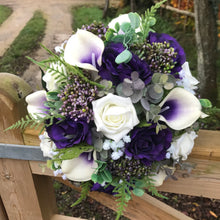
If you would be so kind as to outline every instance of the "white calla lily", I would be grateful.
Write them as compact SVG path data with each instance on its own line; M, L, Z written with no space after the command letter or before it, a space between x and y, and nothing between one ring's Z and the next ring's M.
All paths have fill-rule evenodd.
M90 180L93 173L95 172L98 165L95 161L96 161L96 151L89 151L91 152L86 152L82 153L79 157L69 160L63 160L61 166L62 171L68 179L72 180L73 181L77 181L82 182Z
M28 113L32 115L36 120L37 118L37 116L42 117L44 117L44 113L46 113L47 106L46 108L44 104L47 100L46 95L46 91L44 90L39 90L27 96L26 99L25 99L28 105L27 108Z
M60 62L56 62L58 63L51 63L50 65L50 69L46 71L46 72L42 79L46 82L46 87L48 91L53 91L57 90L59 85L62 82L58 82L57 75L55 70L59 70L58 71L62 72L66 75L67 75L66 72L65 66ZM52 70L53 68L54 70Z
M78 29L76 33L77 34L72 35L67 42L64 51L64 60L68 63L75 66L86 69L91 70L97 71L97 65L101 66L102 58L102 54L104 50L104 42L97 36L92 33L85 30Z
M165 122L168 126L175 130L181 130L186 128L192 125L198 118L206 116L202 113L201 108L202 108L200 102L193 94L186 90L182 88L174 88L164 99L159 105L161 107L160 120Z

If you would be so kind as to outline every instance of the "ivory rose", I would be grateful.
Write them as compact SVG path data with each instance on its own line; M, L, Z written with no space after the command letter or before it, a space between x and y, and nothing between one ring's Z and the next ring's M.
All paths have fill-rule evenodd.
M133 129L133 127L137 125L139 122L135 109L130 99L131 98L126 98L115 95L114 95L110 93L108 95L97 100L92 102L94 115L94 121L96 125L97 129L97 131L101 131L105 136L117 142L125 136L129 131Z
M188 155L190 154L193 148L194 144L194 140L198 135L194 132L196 131L192 131L189 133L185 133L180 136L177 140L171 143L171 147L168 150L168 152L170 152L172 158L175 160L177 159L178 160L181 156L182 158L182 160L186 160Z

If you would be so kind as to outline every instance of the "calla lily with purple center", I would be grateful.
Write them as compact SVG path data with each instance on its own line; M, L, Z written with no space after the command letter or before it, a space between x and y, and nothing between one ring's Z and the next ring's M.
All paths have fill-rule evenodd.
M38 118L36 117L44 117L44 113L45 114L47 109L48 109L44 104L47 100L46 95L46 91L44 90L40 90L31 94L26 97L26 101L28 105L27 108L29 114L36 119Z
M79 157L71 159L72 160L63 160L61 166L62 171L66 176L69 179L73 181L77 181L81 182L88 181L90 180L93 173L95 172L98 165L95 161L96 161L96 151L91 151L87 152L81 153Z
M77 34L72 35L67 42L66 46L64 50L64 60L68 63L75 66L86 69L91 70L97 71L98 66L101 66L102 60L102 54L104 50L104 42L97 36L92 33L85 30L82 30L78 29L76 33Z
M165 98L159 105L161 107L160 120L165 122L169 127L175 130L181 130L186 128L192 125L197 119L206 117L207 115L203 113L202 114L201 107L202 109L200 102L193 94L186 90L182 88L174 88Z

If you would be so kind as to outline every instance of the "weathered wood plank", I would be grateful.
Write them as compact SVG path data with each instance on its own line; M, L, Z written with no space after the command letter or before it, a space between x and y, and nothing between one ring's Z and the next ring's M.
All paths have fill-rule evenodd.
M0 159L0 193L7 215L10 220L41 220L42 217L34 184L30 167L28 161L7 159ZM12 130L5 132L3 131L18 120L25 114L26 107L24 101L25 96L30 93L32 89L25 81L18 77L14 75L5 73L1 73L0 76L0 113L1 117L0 124L0 142L10 144L24 144L22 135L20 130Z
M130 199L129 203L124 212L124 216L127 217L132 220L153 220L151 219L158 220L193 220L189 217L188 217L180 212L160 201L154 198L149 195L145 194L145 195L141 197L133 196L131 201ZM111 195L99 192L92 192L89 194L89 198L90 197L106 206L111 209L115 211L116 211L117 207L117 202L115 201L115 197L111 196ZM67 180L65 181L60 178L55 178L59 181L74 189L75 190L80 191L80 188L73 185L68 181Z
M206 159L212 160L216 160L220 161L220 131L200 130L198 136L195 141L195 145L189 157ZM33 130L35 129L31 129L27 128L23 133L24 143L28 145L34 145L39 146L40 142L39 138L38 137L39 131Z
M0 196L0 220L8 220L8 218L5 210L4 205Z
M0 194L2 198L8 217L11 220L42 220L42 216L37 197L31 171L29 166L28 161L15 160L9 159L0 159L0 172L1 176L0 181Z
M38 146L20 145L4 144L0 143L0 158L8 158L13 159L28 160L45 161L48 159L44 157L42 152Z
M83 220L85 219L79 218L66 216L57 214L56 214L53 216L52 217L50 220Z
M51 219L54 215L58 213L57 207L56 204L56 200L53 187L52 178L47 176L37 175L33 175L33 179L35 184L36 190L38 197L39 202L42 214L44 220L47 220Z
M220 199L220 161L206 160L198 159L194 158L190 158L189 161L195 164L196 168L192 170L193 171L189 174L184 171L178 170L175 172L175 176L179 179L178 180L174 182L174 180L169 179L160 187L157 189L162 191L183 194L197 196L201 196L211 198Z
M198 134L198 138L195 139L195 145L190 156L191 157L207 159L216 160L220 161L220 131L204 130L200 130Z
M211 198L220 199L220 161L205 160L192 158L188 161L196 165L196 169L194 169L189 175L186 171L178 170L175 172L175 176L179 179L176 181L170 179L166 180L162 186L158 188L158 190L167 192L171 192L181 194L185 194L195 196L201 196ZM31 169L34 174L54 176L53 171L46 167L46 164L35 161L30 161L30 165Z

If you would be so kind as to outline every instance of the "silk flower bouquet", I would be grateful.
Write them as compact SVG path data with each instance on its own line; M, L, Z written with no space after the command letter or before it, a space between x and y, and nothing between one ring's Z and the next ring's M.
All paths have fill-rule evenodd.
M156 11L164 1L153 6L140 16L136 13L123 14L112 20L106 28L103 24L85 25L60 46L55 48L56 54L45 48L51 56L46 60L39 62L30 59L42 68L42 83L44 90L36 91L26 97L28 115L9 128L23 128L29 125L36 127L43 125L40 146L44 156L48 157L47 166L53 170L55 175L61 174L63 178L74 182L79 182L82 188L81 197L73 205L77 204L85 198L90 191L98 191L113 194L118 202L117 220L121 216L127 203L132 197L132 193L137 196L142 196L146 189L154 195L164 197L155 190L168 177L174 178L175 164L181 164L185 161L192 150L198 127L198 119L208 116L202 112L202 108L210 107L210 102L204 99L200 100L195 96L195 91L199 82L191 74L183 49L175 39L167 34L155 33L152 28L156 22L155 15Z

